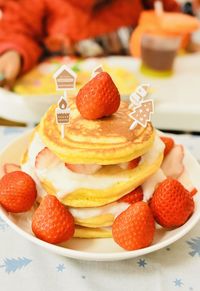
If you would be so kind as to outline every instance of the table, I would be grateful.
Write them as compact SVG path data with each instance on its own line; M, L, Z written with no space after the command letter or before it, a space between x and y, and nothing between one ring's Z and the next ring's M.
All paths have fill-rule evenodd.
M123 291L127 290L142 291L173 291L177 290L186 291L200 291L199 275L200 265L200 223L188 234L177 242L157 252L141 257L124 261L116 262L87 262L70 259L53 254L37 246L26 240L17 234L0 219L0 290L3 291L67 291L97 291L108 290ZM22 128L6 127L0 127L0 150L13 139L23 133L26 129ZM177 139L191 150L200 162L200 136L178 135Z
M200 53L197 54L185 55L177 57L175 64L175 68L174 75L170 78L166 78L160 79L143 77L143 80L145 80L149 82L153 88L154 92L152 96L155 100L155 113L152 119L156 127L163 129L177 130L190 131L200 131L200 84Z
M183 55L176 58L174 75L169 78L154 78L148 77L140 73L140 60L131 57L119 56L111 56L105 59L109 66L126 68L136 76L140 83L149 82L153 90L152 98L155 100L155 112L152 119L156 127L162 129L189 131L200 131L200 95L199 91L200 77L200 53ZM20 122L25 122L31 124L37 123L50 105L58 100L56 96L21 96L6 90L0 88L0 117L13 120ZM93 60L88 60L83 67L84 68L92 71L94 67L106 61L100 58ZM123 99L128 100L130 96L124 96Z

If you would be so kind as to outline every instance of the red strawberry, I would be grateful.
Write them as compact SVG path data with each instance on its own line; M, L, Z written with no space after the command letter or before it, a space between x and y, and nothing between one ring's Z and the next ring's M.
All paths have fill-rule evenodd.
M36 236L40 239L53 244L60 243L69 240L73 235L75 230L74 221L73 217L66 207L63 206L56 197L51 195L46 195L43 199L40 205L35 212L32 218L32 230Z
M40 151L37 156L35 162L35 167L38 169L44 169L54 165L59 162L59 161L58 157L54 154L46 147Z
M111 115L117 111L119 107L120 103L120 95L117 88L114 83L109 74L105 72L101 72L88 82L85 86L80 89L76 98L76 104L79 111L82 117L90 120L94 120L100 118Z
M154 237L155 229L155 222L151 210L146 202L141 201L131 205L128 209L121 213L115 220L112 227L112 232L114 240L118 244L123 248L127 250L134 250L142 248L149 246L152 242Z
M84 174L88 174L88 175L96 173L102 166L101 165L93 164L83 165L85 164L71 164L65 163L65 166L70 170L74 172Z
M143 200L143 191L141 186L138 187L129 193L119 199L118 202L124 202L132 204Z
M7 211L15 213L24 212L29 210L33 205L37 194L35 182L33 180L29 175L21 171L16 171L6 174L0 181L0 203Z
M128 169L133 169L137 167L141 159L141 157L137 157L139 158L134 159L128 163Z
M137 157L139 158L136 158L126 163L120 163L119 165L122 169L126 170L127 169L133 169L137 167L141 159L141 157Z
M163 141L165 145L164 156L165 156L170 152L174 145L174 140L172 138L163 136L161 137L160 137L162 141Z
M192 196L195 196L198 191L197 188L194 187L190 192L191 197Z
M167 177L175 178L176 179L181 176L184 171L184 166L183 162L184 156L184 149L182 145L175 145L167 155L164 159L162 164L161 167L162 170Z
M3 170L5 174L10 173L16 171L20 171L20 166L16 164L10 163L6 163L5 165L4 163Z
M156 189L150 202L150 206L152 210L154 217L157 222L164 227L169 228L173 228L178 227L184 224L192 214L194 210L194 202L192 196L190 192L186 190L180 182L172 178L168 178L161 183L160 183Z

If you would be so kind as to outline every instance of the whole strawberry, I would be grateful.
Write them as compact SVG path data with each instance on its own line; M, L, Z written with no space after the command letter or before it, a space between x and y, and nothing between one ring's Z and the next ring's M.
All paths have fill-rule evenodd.
M36 186L34 180L27 174L21 171L14 171L3 176L3 177L0 181L0 203L7 211L15 213L24 212L29 210L33 205L36 198L37 194Z
M56 197L51 195L46 195L43 199L40 205L35 212L32 218L32 230L36 236L40 239L53 244L60 243L69 240L73 236L75 229L73 216L71 214L68 209L63 206Z
M76 98L76 104L79 111L83 118L93 120L107 116L111 115L117 111L119 107L120 103L120 95L117 88L111 78L109 74L105 72L102 72L98 74L83 87L80 90Z
M128 209L121 213L115 220L112 227L112 232L114 240L118 244L123 248L127 250L134 250L142 248L149 246L152 242L154 237L155 231L155 222L151 210L146 202L141 201L131 205Z
M132 204L143 200L143 191L141 186L138 187L129 193L125 195L118 200L118 202L124 202Z
M154 217L158 224L162 225L164 227L169 228L173 228L178 227L184 224L192 214L194 210L194 202L192 196L190 192L186 190L180 182L172 178L168 178L161 183L159 185L156 189L150 202L150 206L152 210Z

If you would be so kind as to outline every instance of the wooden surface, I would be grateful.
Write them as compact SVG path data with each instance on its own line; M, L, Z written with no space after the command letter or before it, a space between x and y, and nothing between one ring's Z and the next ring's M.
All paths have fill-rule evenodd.
M0 126L24 126L22 127L27 126L23 123L15 122L0 118Z

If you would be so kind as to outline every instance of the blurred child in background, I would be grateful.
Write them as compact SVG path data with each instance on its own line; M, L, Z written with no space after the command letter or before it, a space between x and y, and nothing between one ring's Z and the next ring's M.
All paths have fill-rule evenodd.
M82 56L95 56L107 54L119 54L128 50L128 30L126 30L127 34L121 34L123 27L134 28L137 24L141 11L145 9L152 9L154 0L86 0L82 1L78 0L7 0L5 5L0 2L3 12L0 22L0 85L11 88L18 75L26 72L36 65L45 52L64 54L78 54ZM162 0L165 11L179 11L181 7L173 0Z

